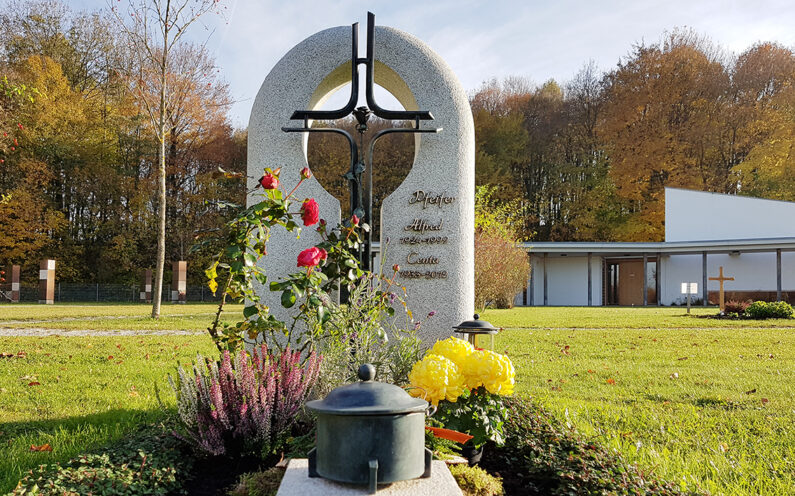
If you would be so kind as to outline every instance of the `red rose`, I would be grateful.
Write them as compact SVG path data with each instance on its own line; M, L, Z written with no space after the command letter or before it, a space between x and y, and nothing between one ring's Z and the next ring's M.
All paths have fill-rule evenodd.
M355 227L359 225L360 220L357 215L353 215L351 219L351 225Z
M327 252L323 249L315 247L311 247L302 251L298 256L297 261L297 267L314 267L327 258Z
M306 167L302 169L300 173L302 179L308 179L312 177L312 175L311 170L307 167Z
M259 183L263 188L268 190L277 189L279 186L279 182L278 177L270 173L263 176L259 181Z
M305 200L302 204L300 212L301 212L301 216L305 226L310 226L318 223L319 219L319 208L317 202L313 199L310 198Z

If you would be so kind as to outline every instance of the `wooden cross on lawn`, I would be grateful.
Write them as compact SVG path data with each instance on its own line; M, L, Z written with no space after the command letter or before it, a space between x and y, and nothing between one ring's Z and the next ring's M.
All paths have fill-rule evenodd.
M719 266L719 277L710 277L709 280L714 281L719 281L719 304L720 310L722 313L725 309L724 290L724 281L734 281L734 277L724 277L723 270L723 266Z

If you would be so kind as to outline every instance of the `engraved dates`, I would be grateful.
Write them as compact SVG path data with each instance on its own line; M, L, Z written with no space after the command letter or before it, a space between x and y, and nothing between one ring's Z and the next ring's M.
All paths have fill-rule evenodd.
M418 244L444 244L448 243L448 236L436 236L428 237L410 236L400 238L400 243L413 245Z

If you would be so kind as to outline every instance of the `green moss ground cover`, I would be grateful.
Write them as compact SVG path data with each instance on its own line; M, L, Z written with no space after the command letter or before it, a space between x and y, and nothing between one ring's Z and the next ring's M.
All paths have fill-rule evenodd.
M526 329L508 329L496 338L495 351L508 351L517 368L518 394L532 396L562 420L576 426L578 430L621 452L626 459L686 489L700 489L716 494L795 494L795 321L743 321L744 329L733 325L737 322L686 317L681 309L638 309L526 308L507 311L490 311L484 316L496 325L508 327L520 324ZM661 325L654 327L654 316L658 314ZM565 329L545 329L559 325Z
M690 489L701 489L717 494L794 494L795 486L795 321L736 321L686 317L682 308L642 309L525 308L506 311L487 311L485 317L496 325L510 327L496 339L497 351L508 351L518 368L518 394L532 396L558 417L640 465L642 470ZM21 358L0 358L0 443L6 456L0 457L0 494L13 488L21 474L42 463L63 461L126 436L142 424L163 419L153 392L155 382L165 387L164 377L179 363L190 363L197 352L213 353L213 346L206 336L174 336L64 337L0 337L0 353L26 353ZM22 306L0 305L0 327L14 327L9 320L43 319L45 311L50 320L79 317L87 324L77 328L130 329L116 315L140 320L143 329L155 329L145 317L150 308L143 305L90 305ZM194 324L195 331L205 328L212 305L165 306L164 313ZM30 452L30 446L50 443L53 452ZM697 309L695 314L714 313L716 309ZM63 322L45 324L61 329ZM162 396L171 405L170 395Z

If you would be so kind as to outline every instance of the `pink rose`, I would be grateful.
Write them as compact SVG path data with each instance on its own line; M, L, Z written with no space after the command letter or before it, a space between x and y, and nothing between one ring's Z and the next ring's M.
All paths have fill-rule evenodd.
M302 251L298 256L297 261L297 267L314 267L320 264L320 262L327 259L327 252L323 249L315 247L311 247Z
M268 190L277 189L279 186L279 181L278 177L270 173L266 173L259 181L259 183L264 189Z
M313 199L310 198L305 200L302 204L300 212L301 212L301 216L305 226L310 226L318 223L319 219L319 208L317 202Z
M354 214L351 219L351 225L355 227L359 225L360 221L360 219Z

